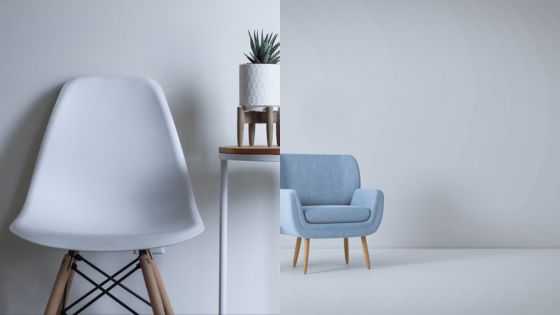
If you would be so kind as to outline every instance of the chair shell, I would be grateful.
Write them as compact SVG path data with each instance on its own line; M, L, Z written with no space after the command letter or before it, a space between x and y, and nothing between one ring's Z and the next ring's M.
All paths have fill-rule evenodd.
M39 153L24 207L10 227L12 232L24 239L42 245L73 250L102 251L123 251L167 246L194 237L205 229L196 205L185 159L170 111L161 87L153 80L141 77L119 76L88 76L71 80L64 85L55 104Z

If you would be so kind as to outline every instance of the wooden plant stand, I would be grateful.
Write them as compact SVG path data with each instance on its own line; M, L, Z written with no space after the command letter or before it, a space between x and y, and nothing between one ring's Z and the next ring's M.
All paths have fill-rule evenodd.
M239 106L237 110L237 142L239 147L243 146L244 125L247 123L249 126L249 145L254 147L255 131L256 123L265 123L267 128L267 146L271 148L273 141L273 128L276 123L276 142L279 147L280 145L280 107L275 112L274 107L267 107L265 111L252 111Z

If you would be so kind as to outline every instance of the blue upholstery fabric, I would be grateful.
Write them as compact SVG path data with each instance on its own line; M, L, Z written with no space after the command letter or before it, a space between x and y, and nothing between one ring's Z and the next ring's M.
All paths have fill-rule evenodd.
M296 190L301 201L302 205L347 205L351 202L352 196L355 190L360 187L360 178L358 165L354 157L347 155L315 155L283 154L281 157L281 178L280 187L283 189L292 189Z
M319 206L303 206L304 216L308 223L349 223L366 221L370 218L371 210L367 207L362 206L330 205L321 205Z
M364 236L374 233L379 227L383 216L384 196L382 192L378 190L360 188L358 166L354 158L346 155L283 155L281 157L281 177L280 210L281 233L306 238L332 238ZM340 184L343 188L337 188L336 183ZM365 211L369 212L366 218ZM306 199L303 203L302 196Z

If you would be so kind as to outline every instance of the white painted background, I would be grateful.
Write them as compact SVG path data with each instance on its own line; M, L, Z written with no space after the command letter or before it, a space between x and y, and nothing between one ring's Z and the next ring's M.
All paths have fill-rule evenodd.
M481 0L473 1L365 1L283 0L281 8L283 68L282 72L283 152L316 153L349 153L355 155L361 165L362 186L379 188L385 192L386 200L384 218L379 231L370 238L370 247L560 247L560 119L560 1ZM312 241L312 247L341 247L343 241ZM293 238L282 237L280 247L293 248ZM351 239L351 245L359 246L359 241Z
M67 80L79 75L92 74L130 74L150 76L161 84L167 97L186 154L196 198L207 230L199 237L169 248L158 261L177 314L205 314L217 312L218 290L218 231L219 163L217 159L217 146L235 143L236 106L238 102L238 64L245 62L242 53L248 50L247 30L255 28L279 32L279 1L240 0L232 1L74 1L66 0L42 1L0 0L0 253L0 314L37 314L42 312L64 251L35 246L14 236L8 231L8 225L17 214L24 200L32 169L46 123L60 87ZM230 165L230 296L229 311L233 313L278 313L278 169L278 164L252 164L237 162ZM114 271L133 258L132 253L121 253L116 255L86 254L109 271ZM123 313L123 308L107 299L90 309L90 313ZM142 291L143 284L139 273L128 283ZM76 293L90 288L83 280L75 283ZM150 311L135 303L141 311ZM127 296L116 290L117 296Z

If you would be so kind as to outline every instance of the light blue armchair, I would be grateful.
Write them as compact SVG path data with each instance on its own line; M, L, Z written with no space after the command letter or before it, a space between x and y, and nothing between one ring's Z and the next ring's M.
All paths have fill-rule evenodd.
M382 220L384 201L384 194L378 190L360 188L360 176L357 161L351 155L318 155L296 154L281 154L280 226L282 234L291 235L297 238L292 266L296 266L302 238L305 238L304 249L304 273L307 273L310 238L344 238L345 263L348 264L348 237L361 237L366 264L369 270L370 263L366 237L377 230Z

